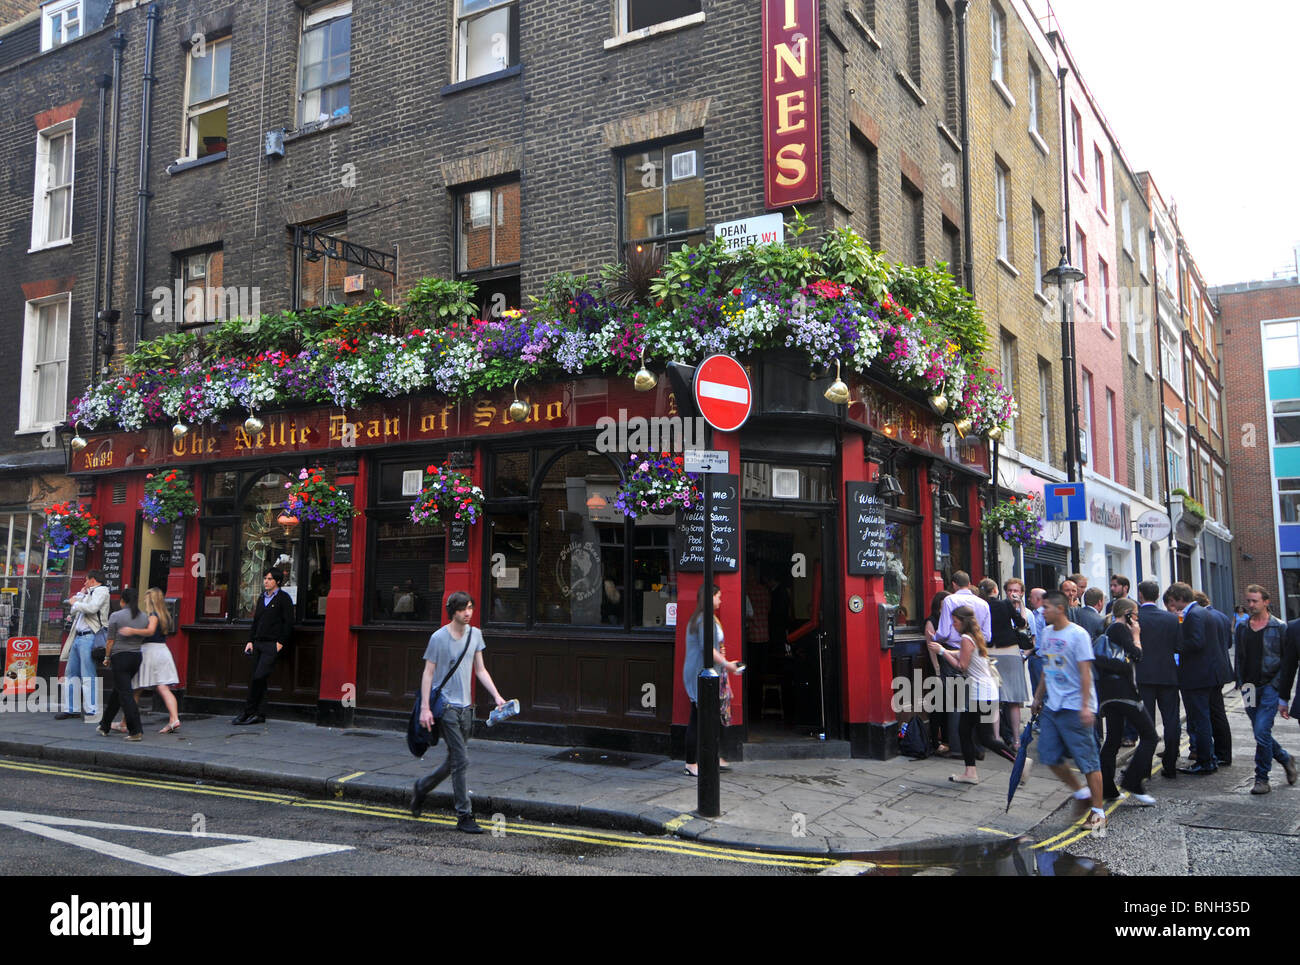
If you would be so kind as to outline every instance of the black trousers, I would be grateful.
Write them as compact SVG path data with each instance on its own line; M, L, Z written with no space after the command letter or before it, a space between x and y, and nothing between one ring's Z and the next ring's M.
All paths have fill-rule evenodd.
M1225 763L1231 763L1232 755L1232 736L1227 717L1222 686L1213 689L1210 695L1210 720L1214 743L1216 759Z
M138 673L142 660L142 654L139 650L130 652L113 652L110 656L110 669L113 679L113 689L109 695L99 729L103 732L107 732L120 709L123 714L129 735L139 735L142 731L140 712L131 685L132 678Z
M264 716L264 701L269 682L269 677L273 670L279 654L274 641L253 641L252 666L248 695L245 706L245 714Z
M1151 771L1157 737L1154 724L1145 709L1133 704L1111 701L1104 706L1103 713L1105 721L1106 739L1100 753L1100 765L1103 783L1103 798L1114 798L1120 796L1113 780L1117 756L1125 731L1125 724L1131 724L1139 734L1138 746L1125 772L1122 784L1123 789L1133 793L1144 793L1144 781Z
M1015 753L1005 744L998 737L994 732L992 724L981 720L984 715L979 710L967 710L960 713L959 733L966 767L974 767L976 763L975 735L978 730L980 743L989 750L1011 761L1016 759Z
M1181 741L1180 703L1179 691L1177 685L1162 685L1149 684L1138 686L1148 716L1154 723L1158 706L1163 730L1164 746L1161 757L1163 768L1169 772L1174 772L1178 761Z

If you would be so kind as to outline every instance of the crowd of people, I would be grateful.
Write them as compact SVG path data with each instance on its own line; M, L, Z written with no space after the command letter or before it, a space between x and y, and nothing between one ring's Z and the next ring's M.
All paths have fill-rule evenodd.
M977 764L986 749L1014 761L1023 737L1022 712L1027 704L1038 723L1037 761L1051 769L1091 811L1085 826L1104 834L1104 802L1126 793L1139 806L1157 803L1146 787L1159 739L1155 722L1158 711L1163 733L1160 773L1167 779L1207 775L1232 764L1232 737L1224 701L1224 686L1238 687L1255 736L1255 795L1269 793L1272 762L1280 763L1290 784L1297 783L1297 762L1272 737L1276 717L1300 716L1300 695L1292 705L1290 692L1300 664L1300 619L1285 624L1269 612L1269 592L1254 583L1246 588L1245 604L1230 616L1184 582L1175 582L1162 592L1154 580L1140 583L1134 600L1127 577L1111 576L1109 597L1076 572L1054 589L1029 588L1016 577L999 586L989 578L973 587L966 571L952 575L952 591L935 594L925 628L932 673L955 679L937 690L947 696L941 712L933 716L932 751L964 760L965 771L949 777L954 783L979 783ZM1179 766L1182 710L1186 715L1191 759ZM1121 746L1137 747L1117 784L1116 762ZM1065 759L1070 758L1087 782L1082 785Z

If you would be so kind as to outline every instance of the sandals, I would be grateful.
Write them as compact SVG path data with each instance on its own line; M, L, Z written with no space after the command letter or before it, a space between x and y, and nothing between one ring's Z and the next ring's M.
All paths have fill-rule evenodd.
M124 721L117 721L111 725L110 730L121 733L127 733L127 728Z
M961 784L976 785L980 783L979 779L972 779L956 775L949 775L948 780L953 783Z
M180 729L181 725L181 721L177 720L170 723L159 731L159 734L167 734L172 733Z
M683 775L694 778L698 778L698 772L692 772L689 768L683 767Z

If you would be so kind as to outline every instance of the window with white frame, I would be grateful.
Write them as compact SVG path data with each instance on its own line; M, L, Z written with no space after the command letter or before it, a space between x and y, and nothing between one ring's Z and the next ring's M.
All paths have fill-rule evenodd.
M1095 184L1097 192L1096 207L1104 213L1108 211L1108 201L1106 187L1105 157L1100 147L1094 145L1095 177Z
M1005 14L995 2L991 7L991 33L992 79L1006 87L1006 80L1004 62L1004 55L1006 44L1006 21Z
M1044 228L1044 211L1033 203L1032 208L1033 246L1034 266L1033 264L1034 286L1035 293L1043 294L1044 261L1043 256Z
M1120 295L1127 331L1127 341L1128 353L1134 361L1138 361L1136 308L1136 299L1134 291L1129 287L1120 288Z
M1121 219L1122 241L1123 249L1131 258L1133 254L1130 201L1126 197L1122 202L1121 207Z
M1082 119L1078 109L1071 105L1070 146L1076 174L1082 179L1084 175L1084 152Z
M679 250L684 244L696 245L703 242L705 229L705 178L703 140L698 139L630 152L620 158L623 240L624 246L658 245L668 252Z
M1183 391L1183 384L1182 361L1178 337L1166 325L1161 325L1161 363L1164 379L1180 396Z
M178 329L208 325L218 320L239 317L241 313L237 289L231 288L228 293L223 283L224 254L220 245L176 255L176 264L184 294L183 305L175 307Z
M1092 461L1094 452L1093 411L1093 382L1092 375L1087 369L1082 369L1080 382L1082 403L1080 417L1081 428L1085 445L1085 451L1082 462L1088 463Z
M1029 130L1041 136L1040 113L1041 109L1040 102L1041 82L1042 84L1041 71L1032 58L1028 61L1028 96Z
M1110 307L1109 287L1109 267L1106 261L1099 257L1098 262L1098 283L1100 304L1099 308L1103 326L1107 329L1113 329Z
M478 288L479 318L500 318L505 310L520 308L521 216L520 180L512 179L498 184L480 186L461 192L456 199L457 241L457 280L474 281Z
M1196 405L1197 411L1200 415L1204 416L1207 412L1205 393L1205 379L1203 374L1198 365L1195 375L1195 385Z
M1119 461L1119 427L1117 401L1115 392L1108 388L1106 392L1107 412L1107 426L1109 437L1110 476L1115 482L1119 481L1118 471Z
M1001 332L1000 349L1001 377L1003 386L1013 398L1016 394L1016 337L1003 329ZM1013 450L1017 448L1015 437L1015 423L1011 421L1006 430L1006 446Z
M1137 241L1139 270L1143 277L1148 277L1148 249L1149 241L1145 231L1142 231Z
M456 81L464 81L504 70L518 63L518 23L519 9L516 0L456 0L457 16L456 30L458 53Z
M36 150L36 165L31 240L31 248L36 249L71 240L75 141L75 120L71 119L39 132Z
M1040 417L1040 432L1042 443L1042 458L1045 463L1052 464L1051 417L1051 397L1050 393L1051 371L1050 364L1040 358L1038 369L1038 378Z
M307 12L304 17L299 60L299 102L298 121L300 125L313 124L348 115L350 111L350 27L352 3L348 2L332 4Z
M1144 454L1144 460L1150 468L1150 497L1156 500L1160 498L1158 473L1157 469L1158 463L1159 441L1158 430L1155 426L1148 431L1148 445L1147 450Z
M1143 451L1143 432L1142 419L1140 415L1133 419L1132 423L1133 467L1134 479L1132 488L1135 492L1142 493L1146 492L1145 473L1145 466L1146 462Z
M618 0L620 15L620 33L627 33L680 19L702 12L701 0Z
M998 251L998 257L1004 261L1010 263L1010 248L1009 237L1010 233L1008 203L1008 192L1009 170L998 160L995 164L996 223Z
M1141 335L1143 344L1144 362L1144 370L1147 375L1154 377L1152 342L1152 324L1147 305L1143 303L1141 310Z
M1223 472L1215 466L1213 470L1213 510L1214 518L1221 522L1226 522L1225 509L1225 478Z
M1208 506L1212 500L1210 484L1210 461L1208 455L1201 451L1199 461L1198 486L1197 497L1204 506Z
M66 414L67 363L71 293L63 293L53 297L27 303L24 333L19 423L19 431L42 430L64 421Z
M83 32L82 17L82 0L66 0L66 2L48 4L42 11L41 51L47 51L67 43L81 36Z
M1075 291L1077 302L1087 310L1088 306L1088 279L1089 267L1086 236L1077 224L1075 230L1075 255L1078 259L1076 267L1082 271L1082 277L1076 285Z
M1178 488L1186 488L1183 470L1185 458L1185 446L1183 433L1167 425L1167 439L1166 443L1167 463L1167 484L1170 490Z
M231 38L227 37L216 41L194 44L187 59L189 76L185 115L184 158L195 159L225 153L227 149L229 76L231 51Z
M1265 348L1263 357L1265 369L1299 367L1300 362L1300 325L1296 320L1284 321L1264 324Z
M1208 385L1208 417L1211 424L1211 430L1216 435L1222 436L1220 421L1219 393L1212 385Z

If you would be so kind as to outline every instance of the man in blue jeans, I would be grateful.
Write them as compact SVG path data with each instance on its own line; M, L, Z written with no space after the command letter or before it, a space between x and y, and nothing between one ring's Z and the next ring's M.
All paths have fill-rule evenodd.
M1042 606L1045 592L1043 588L1035 587L1029 591L1028 604L1031 611L1033 628L1036 642L1035 648L1031 653L1027 662L1028 671L1030 676L1031 692L1036 691L1042 674L1043 661L1037 650L1037 641L1041 639L1046 627Z
M1036 690L1031 712L1039 715L1039 757L1071 790L1076 801L1089 801L1092 809L1083 827L1103 838L1106 829L1099 747L1094 732L1096 701L1092 672L1094 656L1091 639L1083 628L1067 620L1068 602L1064 593L1054 591L1046 594L1044 602L1045 629L1038 641L1038 649L1044 661L1043 675ZM1088 784L1083 787L1064 760L1071 756Z
M1270 792L1269 772L1274 759L1284 767L1288 783L1294 785L1300 773L1294 758L1282 749L1271 733L1279 705L1286 714L1286 701L1280 695L1283 682L1283 664L1285 625L1268 611L1269 594L1263 587L1253 584L1246 588L1246 604L1250 619L1236 628L1236 680L1243 693L1243 701L1252 724L1256 743L1255 764L1255 783L1251 793L1259 796Z
M110 610L110 591L102 582L102 571L95 569L88 572L82 590L67 601L71 608L73 641L69 650L65 675L64 710L54 716L56 720L65 720L82 715L84 720L98 716L95 693L99 677L90 654L94 646L104 646L106 633L105 626Z

